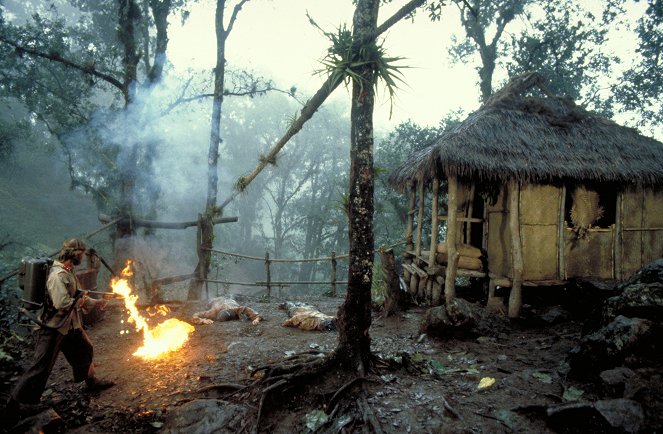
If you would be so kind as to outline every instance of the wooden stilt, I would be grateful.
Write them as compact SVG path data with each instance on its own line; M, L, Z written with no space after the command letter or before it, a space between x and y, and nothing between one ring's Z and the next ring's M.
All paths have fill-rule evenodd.
M456 175L450 175L448 179L448 213L446 241L448 256L448 264L446 269L445 284L445 301L448 306L456 296L455 285L455 281L459 256L457 247L458 231L458 181Z
M520 186L518 181L512 180L509 184L509 222L511 234L511 251L513 271L512 286L509 298L508 311L509 318L515 318L519 317L522 305L522 284L524 264L520 231L519 211L520 195Z
M406 245L406 250L413 250L414 245L413 242L414 215L415 211L416 187L413 182L410 184L409 195L409 202L407 218L407 223L405 235Z
M439 179L435 177L432 181L432 211L431 234L429 256L429 266L428 271L429 275L434 275L437 271L436 256L438 240L439 221L438 217L439 213ZM439 285L433 285L433 278L429 277L429 293L431 297L432 306L436 306L441 304L441 289Z
M424 211L424 197L425 199L424 190L424 182L421 178L418 185L419 195L419 202L417 224L417 234L415 250L416 256L418 259L421 255L422 235L422 231Z

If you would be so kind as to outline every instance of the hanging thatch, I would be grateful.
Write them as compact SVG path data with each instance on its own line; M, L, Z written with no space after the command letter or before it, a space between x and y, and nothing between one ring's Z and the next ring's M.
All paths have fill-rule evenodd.
M422 178L427 181L436 176L455 174L460 177L505 181L510 178L523 182L549 183L558 180L576 180L648 185L663 185L663 143L639 134L637 130L623 126L578 107L569 99L551 95L543 84L543 79L538 73L528 73L513 80L504 88L492 96L481 109L475 112L459 125L444 133L435 144L414 154L391 175L389 180L392 185L402 191L406 189L409 182ZM546 97L524 96L526 91L536 85Z

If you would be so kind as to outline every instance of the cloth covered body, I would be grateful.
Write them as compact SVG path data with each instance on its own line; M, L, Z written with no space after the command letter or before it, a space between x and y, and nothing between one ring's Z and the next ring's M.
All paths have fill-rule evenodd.
M226 297L218 297L210 300L207 305L207 310L199 312L193 314L192 322L196 324L210 324L216 321L227 321L240 319L243 315L256 324L263 319L259 314L249 307L243 306L233 299Z
M281 325L285 327L294 327L309 331L314 330L327 331L336 330L336 318L332 316L320 312L318 308L301 302L285 302L279 306L285 310L289 318Z

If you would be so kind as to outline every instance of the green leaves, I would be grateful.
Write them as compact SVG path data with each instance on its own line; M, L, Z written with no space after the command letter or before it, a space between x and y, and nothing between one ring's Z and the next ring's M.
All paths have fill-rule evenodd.
M391 105L393 108L393 99L399 83L404 83L403 76L401 70L407 67L395 64L405 58L402 57L388 57L382 44L371 41L357 48L351 30L344 24L337 28L335 32L327 32L318 26L309 15L309 21L329 39L330 45L325 56L321 61L324 69L317 71L318 74L327 73L334 83L343 82L347 85L351 82L358 82L363 94L363 86L375 86L377 91L380 82L384 83L389 95ZM359 72L365 68L372 68L375 73L375 79L373 83L366 83Z

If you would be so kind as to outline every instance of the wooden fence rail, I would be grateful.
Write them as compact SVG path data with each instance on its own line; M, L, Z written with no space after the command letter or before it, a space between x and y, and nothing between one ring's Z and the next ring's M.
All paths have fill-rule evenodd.
M263 261L265 265L265 272L266 280L253 283L241 283L207 279L205 283L238 284L250 286L262 286L266 287L268 297L270 297L272 286L285 287L292 285L308 284L309 285L318 285L329 284L331 289L330 293L334 298L337 294L337 284L347 284L347 281L337 281L337 260L350 258L348 254L337 256L333 251L329 257L301 259L288 259L270 258L269 252L266 252L264 257L250 256L216 249L204 248L210 252L233 257L257 261ZM331 277L330 281L273 281L271 277L271 263L295 263L320 262L322 261L330 261ZM208 297L209 299L209 291L207 288Z
M335 297L337 294L337 285L342 284L347 284L347 281L341 281L337 280L337 261L341 259L348 259L350 254L338 255L333 251L329 257L299 259L291 259L271 258L268 251L263 257L244 255L219 249L205 248L204 249L213 253L239 258L264 262L265 266L265 270L266 280L253 282L234 282L210 279L205 280L206 283L233 284L251 286L264 286L267 290L267 296L271 297L271 290L272 286L283 287L287 287L291 285L319 285L330 284L330 294ZM271 277L271 263L296 263L321 262L323 261L330 261L330 267L331 277L329 281L274 281ZM386 250L406 243L405 239L397 243L381 248ZM207 294L209 299L209 290L207 287ZM377 248L376 252L382 250Z

